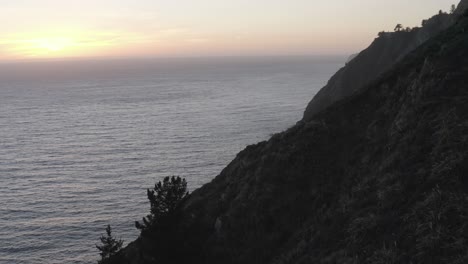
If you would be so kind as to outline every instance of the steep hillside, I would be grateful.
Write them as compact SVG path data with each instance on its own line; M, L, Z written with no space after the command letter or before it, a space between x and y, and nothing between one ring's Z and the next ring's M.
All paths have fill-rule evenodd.
M179 229L177 260L168 263L249 264L351 263L355 264L406 263L420 264L443 263L468 263L468 120L468 12L456 23L403 59L389 72L346 99L332 105L325 110L262 143L248 147L212 182L191 194L184 206ZM131 245L119 255L118 263L151 263L147 243L141 239Z
M455 15L442 13L424 21L422 28L415 28L408 32L404 31L389 33L389 32L380 34L372 44L333 76L325 87L320 90L307 107L304 114L304 120L310 120L313 115L321 111L333 103L349 96L374 80L393 66L403 58L410 52L451 25L455 20L458 13L467 8L468 1L462 0Z
M468 0L461 0L461 1L457 7L456 11L454 12L457 14L461 14L466 10L468 9Z
M187 218L185 228L197 233L194 245L204 245L198 249L205 253L202 263L467 263L468 259L468 139L468 19L464 18L461 22L408 57L391 72L356 95L331 107L307 122L300 123L286 132L276 135L271 140L247 148L211 183L193 193L185 209Z

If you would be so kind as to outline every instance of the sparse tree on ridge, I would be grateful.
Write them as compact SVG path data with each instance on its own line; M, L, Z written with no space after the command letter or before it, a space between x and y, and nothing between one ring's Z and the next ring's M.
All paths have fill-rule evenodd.
M450 11L451 14L454 14L456 10L456 5L454 4L452 4Z
M150 214L143 218L143 222L135 222L136 228L143 232L148 231L157 226L159 222L165 218L171 217L171 215L175 213L176 209L188 194L187 189L187 184L186 180L179 177L173 177L166 177L163 181L156 184L153 190L147 190L148 198L150 202Z
M180 207L188 196L186 180L179 177L166 177L163 181L156 184L153 189L147 190L148 198L150 202L150 214L143 218L143 221L135 223L137 229L141 231L141 239L146 242L148 246L143 251L143 255L149 256L154 262L159 264L180 263L188 263L184 253L191 251L198 246L194 245L189 246L185 240L184 232L179 228L182 217Z
M102 245L96 245L96 247L100 252L101 260L98 261L98 264L104 264L122 248L123 242L122 240L118 240L113 237L112 234L112 230L110 225L109 224L106 228L106 234L101 236L100 239Z
M399 32L403 30L403 25L401 24L397 24L394 30L395 32Z

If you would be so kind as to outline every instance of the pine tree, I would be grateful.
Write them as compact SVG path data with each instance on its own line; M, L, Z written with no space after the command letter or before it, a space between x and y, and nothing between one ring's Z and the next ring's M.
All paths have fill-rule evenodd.
M187 252L193 248L193 246L187 246L184 233L180 229L180 222L182 218L180 207L188 196L186 180L179 177L166 177L163 181L156 184L153 189L147 191L147 195L150 202L150 214L143 218L142 222L136 222L136 228L141 231L141 238L148 246L143 250L143 254L150 258L156 263L162 264L177 263L183 263L187 262L183 252Z
M150 202L150 214L143 218L143 222L141 223L137 221L135 224L137 229L141 230L143 233L154 228L163 220L174 216L177 208L186 197L188 195L187 188L187 183L185 179L173 176L164 178L163 182L158 182L152 190L147 189L147 195Z
M122 248L123 242L122 240L118 240L113 237L112 234L112 230L110 225L109 224L106 228L106 235L102 235L100 238L102 245L96 245L96 247L100 252L101 260L98 261L98 264L104 264Z
M401 24L397 24L394 30L394 31L398 32L402 31L403 27L403 25Z

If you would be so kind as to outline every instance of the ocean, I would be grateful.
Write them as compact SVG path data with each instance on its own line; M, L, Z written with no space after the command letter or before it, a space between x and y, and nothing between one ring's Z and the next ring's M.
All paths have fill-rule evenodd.
M288 128L300 120L308 101L347 60L343 57L247 57L243 58L219 58L96 60L0 63L0 264L26 263L30 264L95 263L99 257L95 245L107 224L111 224L115 236L130 242L139 235L133 223L147 214L149 207L145 191L164 177L174 175L186 178L191 190L211 181L247 145L268 139L270 135Z

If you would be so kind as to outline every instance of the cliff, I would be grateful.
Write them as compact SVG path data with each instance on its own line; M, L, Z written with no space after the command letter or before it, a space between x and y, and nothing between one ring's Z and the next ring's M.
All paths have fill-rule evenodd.
M245 148L213 181L194 192L184 204L178 229L181 234L173 263L244 264L360 263L468 263L468 107L468 12L440 34L421 45L385 73L347 98L331 105L284 132L273 136L270 140ZM139 239L122 252L116 263L150 263L148 244L143 239Z
M456 8L455 14L456 14L460 15L464 13L465 10L468 10L468 0L461 0L461 1L457 7L457 10Z
M205 255L202 263L468 263L468 206L468 81L468 18L464 17L460 22L407 57L392 70L354 96L333 105L307 122L303 122L265 142L247 148L211 183L193 193L185 208L187 230L205 230L196 235L197 241Z
M419 28L415 28L410 31L392 32L382 32L368 48L363 51L332 77L326 86L322 88L308 105L304 113L304 120L309 120L315 114L321 111L333 103L349 96L379 77L380 75L388 70L413 50L451 25L456 19L456 17L461 11L466 9L468 1L464 0L460 4L455 14L449 14L441 13L427 20L423 21L423 27Z

